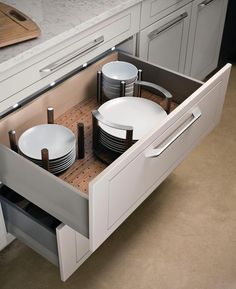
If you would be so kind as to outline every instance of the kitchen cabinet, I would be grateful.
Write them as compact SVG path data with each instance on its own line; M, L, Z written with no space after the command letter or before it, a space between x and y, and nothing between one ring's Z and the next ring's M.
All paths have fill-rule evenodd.
M0 156L1 161L0 174L0 179L7 193L1 192L1 200L5 222L8 229L11 233L52 262L59 265L62 280L66 280L153 191L212 129L216 126L220 119L231 66L227 65L205 83L157 66L129 55L114 52L106 54L101 60L94 59L86 69L81 68L70 77L66 76L64 81L60 79L50 90L46 90L16 111L3 118L0 122L1 135ZM94 156L85 160L85 170L79 160L65 178L55 176L8 148L8 133L9 129L15 129L18 135L34 125L46 122L46 110L48 106L54 107L56 119L65 119L68 110L69 119L73 121L73 125L82 118L88 121L87 127L91 130L92 124L91 110L97 108L96 96L96 72L106 63L115 60L128 61L143 71L143 80L157 84L168 90L173 96L173 101L177 106L161 123L132 146L109 165L104 165ZM17 193L17 197L23 198L38 209L42 209L55 226L47 226L25 207L8 197L12 190ZM83 106L89 102L89 109L85 117ZM90 132L86 140L90 145L92 136ZM79 114L73 114L75 107L79 107ZM75 177L67 179L69 175ZM68 100L65 103L65 94ZM82 185L85 180L86 186Z
M203 1L197 0L193 2L191 21L191 24L189 34L188 48L187 53L185 73L196 78L201 79L205 77L217 67L219 54L225 19L228 0L207 0Z
M224 67L205 83L172 71L170 68L184 72L184 51L186 52L190 10L191 5L190 1L143 1L143 12L146 8L152 15L151 19L141 16L142 36L145 30L150 28L149 34L161 27L163 31L153 39L152 45L159 39L171 48L176 47L167 56L177 55L178 61L174 64L166 62L161 63L168 68L155 65L155 57L146 57L150 62L123 53L111 52L112 47L130 38L120 49L128 49L133 55L135 34L139 32L140 3L104 21L90 30L64 41L56 47L51 48L5 72L0 75L1 84L0 155L0 181L3 185L0 189L0 227L12 234L60 268L61 279L65 281L126 219L153 191L191 151L219 122L230 71L230 64ZM105 63L115 60L128 61L143 71L143 80L162 86L173 95L173 102L176 107L159 126L153 129L110 164L106 165L94 156L91 146L92 140L92 122L91 111L99 106L96 100L96 73ZM90 129L86 139L91 153L84 162L76 161L67 175L55 176L9 149L8 130L15 129L18 136L32 126L46 122L46 111L49 106L54 107L56 120L74 128L83 116L86 122L86 127ZM7 238L5 234L1 234L0 241L1 246L5 246ZM144 96L151 96L156 99L155 95L147 91ZM176 43L168 41L172 36ZM158 8L162 7L160 14Z
M59 78L83 65L87 65L90 60L116 45L131 37L137 33L139 29L140 9L140 4L131 7L105 20L89 29L77 34L76 36L65 39L58 44L33 57L17 65L12 68L0 73L1 92L0 97L0 115L16 104L20 105L25 99L45 87L50 85L54 80ZM69 63L69 65L64 65Z
M141 16L141 28L139 42L139 56L144 59L180 72L198 79L203 79L217 67L223 30L227 8L228 0L207 0L203 1L199 0L187 1L173 1L144 1Z
M191 4L188 4L144 29L140 32L139 51L139 55L141 58L160 65L174 70L179 72L184 73L185 69L185 61L187 50L188 37L189 27L191 15Z

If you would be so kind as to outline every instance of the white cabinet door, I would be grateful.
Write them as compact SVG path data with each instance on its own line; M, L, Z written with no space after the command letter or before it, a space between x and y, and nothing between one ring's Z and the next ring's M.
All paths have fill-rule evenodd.
M146 28L140 32L139 52L139 56L143 59L147 60L151 62L179 72L184 72L185 59L187 48L187 44L189 27L191 8L191 4L189 4L176 11L164 18L158 21L152 25Z
M217 67L218 60L224 24L226 11L228 0L196 0L193 4L188 47L188 51L186 61L186 68L185 73L195 78L202 79L208 75L212 71Z

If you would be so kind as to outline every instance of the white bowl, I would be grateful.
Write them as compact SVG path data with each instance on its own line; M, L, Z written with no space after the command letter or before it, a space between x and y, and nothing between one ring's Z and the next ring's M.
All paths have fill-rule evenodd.
M137 77L138 69L132 64L127 62L119 61L115 61L105 64L102 68L103 78L109 82L116 84L121 81L125 81L128 83L133 82Z

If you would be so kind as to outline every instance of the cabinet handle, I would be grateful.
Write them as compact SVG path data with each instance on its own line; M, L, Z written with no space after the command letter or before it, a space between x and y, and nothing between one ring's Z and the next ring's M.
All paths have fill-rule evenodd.
M45 67L39 70L40 72L49 73L50 73L72 62L78 58L79 57L87 53L98 46L100 44L103 42L104 42L104 36L102 36L95 39L87 44L83 46L78 50L75 51L71 53L65 57L57 61L52 63Z
M150 158L154 158L159 156L174 142L191 126L201 117L201 112L199 108L197 108L192 112L191 116L192 120L181 130L167 143L163 146L157 147L159 148L154 148L148 149L145 153L145 157Z
M189 13L185 12L184 13L172 20L168 23L160 27L148 34L149 39L151 40L155 38L161 33L166 30L178 23L188 16L188 14Z
M212 2L215 0L207 0L203 1L203 2L199 4L199 8L203 8L207 6Z

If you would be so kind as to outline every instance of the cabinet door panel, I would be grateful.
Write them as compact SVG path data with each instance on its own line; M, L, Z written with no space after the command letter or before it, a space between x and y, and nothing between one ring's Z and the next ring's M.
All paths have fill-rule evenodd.
M71 275L89 256L91 254L89 250L89 239L78 233L66 225L62 224L57 227L56 231L57 237L58 250L60 270L61 277L62 281L66 281Z
M227 4L228 0L219 0L207 1L199 0L194 2L193 6L191 23L189 37L188 51L186 63L186 73L198 79L202 79L206 76L213 70L217 67L218 60L223 29Z
M187 5L182 8L161 20L150 26L140 32L140 57L151 62L180 72L184 72L185 58L187 46L187 42L189 26L189 17L191 9L191 5Z
M142 29L146 27L160 19L173 12L190 2L193 0L146 0L142 2L141 21L140 25L141 29Z

